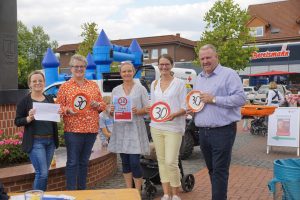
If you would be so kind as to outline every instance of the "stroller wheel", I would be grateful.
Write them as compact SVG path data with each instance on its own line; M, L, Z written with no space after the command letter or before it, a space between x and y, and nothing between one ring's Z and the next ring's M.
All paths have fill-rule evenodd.
M150 184L145 187L146 196L150 199L154 197L157 192L157 191L156 187L152 184Z
M192 191L193 188L195 183L195 179L193 175L191 174L190 174L183 176L183 178L181 180L182 188L185 192L189 192Z

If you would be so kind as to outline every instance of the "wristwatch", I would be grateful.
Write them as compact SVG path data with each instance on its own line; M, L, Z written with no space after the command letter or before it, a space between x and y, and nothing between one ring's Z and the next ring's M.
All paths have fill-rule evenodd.
M212 102L213 103L215 104L216 102L216 97L213 97Z

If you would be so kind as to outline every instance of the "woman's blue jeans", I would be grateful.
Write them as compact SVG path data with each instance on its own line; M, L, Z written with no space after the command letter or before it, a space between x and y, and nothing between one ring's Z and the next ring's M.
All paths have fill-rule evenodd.
M67 187L66 185L67 190L82 190L86 189L86 182L88 166L89 159L91 154L94 143L96 139L97 133L79 133L65 132L64 137L65 137L65 141L67 152L66 175L67 183Z
M46 191L47 187L48 175L49 169L53 156L55 150L55 146L53 138L35 138L34 140L32 149L29 154L30 159L35 170L35 177L33 185L33 189Z

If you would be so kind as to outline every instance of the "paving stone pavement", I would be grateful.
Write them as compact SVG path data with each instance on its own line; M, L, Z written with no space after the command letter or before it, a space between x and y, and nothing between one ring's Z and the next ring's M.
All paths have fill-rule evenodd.
M242 181L246 192L236 191L235 186L230 184L229 189L230 199L265 199L269 199L266 181L272 178L273 161L277 159L290 158L297 158L296 152L296 148L278 147L273 147L270 154L266 154L267 137L256 135L251 135L249 131L243 133L241 126L242 122L238 122L238 131L234 145L232 155L230 182ZM189 159L183 161L184 174L194 174L196 178L196 184L193 191L186 195L184 199L210 199L210 184L205 165L199 146L197 146ZM121 170L121 164L119 156L118 158L118 169L115 175L103 182L99 183L91 189L120 188L124 188L125 186ZM253 175L254 173L258 177L264 177L262 182L253 178L254 182L247 182L244 177ZM160 197L163 193L160 185L155 186L158 190L156 197ZM250 185L252 187L251 194L249 194L249 189ZM146 199L145 194L143 194L141 198ZM197 195L202 189L202 194ZM258 184L263 185L258 188ZM259 195L255 194L255 190ZM204 190L206 195L203 195ZM253 196L250 198L249 195Z

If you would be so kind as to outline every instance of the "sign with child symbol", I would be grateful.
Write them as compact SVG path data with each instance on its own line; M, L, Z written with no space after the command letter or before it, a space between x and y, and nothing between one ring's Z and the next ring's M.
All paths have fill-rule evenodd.
M132 113L131 98L129 97L115 97L113 98L114 106L114 121L132 121Z

